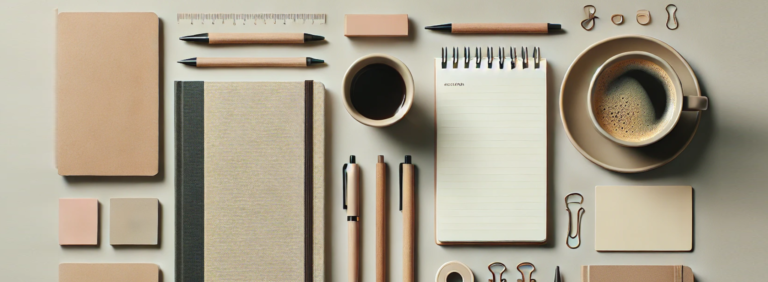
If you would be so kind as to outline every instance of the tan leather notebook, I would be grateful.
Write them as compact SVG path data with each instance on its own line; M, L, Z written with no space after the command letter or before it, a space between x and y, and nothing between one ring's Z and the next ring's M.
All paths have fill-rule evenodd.
M595 247L597 251L691 251L693 247L693 190L691 186L596 186L595 191Z
M646 265L587 265L582 267L582 282L615 282L619 281L624 282L694 282L694 276L690 267L679 265L656 266Z
M160 273L158 265L147 263L63 263L59 265L59 282L103 282L107 281L112 282L160 282Z
M65 176L87 175L98 176L150 176L158 174L159 146L159 21L155 13L60 13L57 18L56 132L56 161L59 174Z

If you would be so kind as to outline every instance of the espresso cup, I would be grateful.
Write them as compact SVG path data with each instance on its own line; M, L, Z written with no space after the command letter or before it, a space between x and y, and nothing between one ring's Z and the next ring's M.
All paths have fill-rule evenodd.
M590 116L597 130L608 139L624 146L633 147L647 146L665 137L676 125L683 111L702 111L708 108L708 98L701 96L684 96L679 78L673 69L666 61L651 53L639 51L632 51L619 54L609 59L598 68L592 79L589 87L588 104Z
M371 54L358 59L348 69L343 79L343 93L345 101L345 106L350 115L359 122L366 125L376 127L384 127L392 125L402 119L409 111L412 105L414 96L414 84L412 75L406 65L396 58L385 54Z

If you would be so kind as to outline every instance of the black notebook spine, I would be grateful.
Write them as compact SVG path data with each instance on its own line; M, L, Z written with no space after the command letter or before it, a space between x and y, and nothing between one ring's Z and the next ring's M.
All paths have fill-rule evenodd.
M175 81L175 114L176 176L175 180L176 192L176 282L202 282L204 278L204 173L204 83L200 81Z

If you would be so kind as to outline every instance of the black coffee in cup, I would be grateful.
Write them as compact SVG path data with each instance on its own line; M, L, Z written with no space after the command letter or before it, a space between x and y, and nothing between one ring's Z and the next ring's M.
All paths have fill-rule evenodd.
M594 101L592 105L596 120L605 132L618 139L633 142L639 142L652 138L663 130L668 121L674 118L672 114L677 98L674 85L670 77L662 67L651 61L635 58L618 62L605 69L594 85Z
M406 96L406 86L402 76L396 69L386 64L376 63L364 67L357 72L352 79L350 91L351 104L361 115L367 118L375 120L383 120L393 117L400 109L404 104Z

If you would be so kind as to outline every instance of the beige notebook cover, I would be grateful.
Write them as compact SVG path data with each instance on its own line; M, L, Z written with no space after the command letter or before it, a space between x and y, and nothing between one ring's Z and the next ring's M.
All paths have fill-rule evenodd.
M312 83L312 136L313 184L312 242L310 258L306 257L305 216L305 152L306 82L205 82L204 121L204 265L205 281L323 281L324 265L323 203L324 199L324 85L318 82ZM312 260L311 276L305 277L307 258Z
M596 186L595 191L595 246L597 251L691 251L693 247L693 190L691 186Z
M59 175L68 176L83 175L104 176L149 176L158 174L159 139L159 20L155 13L59 13L57 20L56 132L56 161Z
M159 268L156 264L142 263L63 263L59 265L59 282L160 282L160 273Z
M499 59L495 57L492 70L487 68L487 59L483 58L479 70L473 60L468 69L463 62L454 67L442 68L440 59L435 59L436 165L435 173L435 232L436 242L441 245L462 244L543 244L547 239L547 63L543 58L538 69L532 62L528 68L522 67L522 57L518 57L515 70L510 67L511 58L507 57L505 68L499 68Z
M675 282L694 282L694 276L690 267L678 265L657 266L635 265L588 265L582 267L582 282Z

